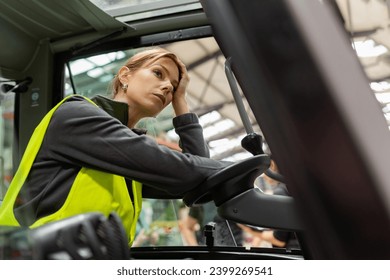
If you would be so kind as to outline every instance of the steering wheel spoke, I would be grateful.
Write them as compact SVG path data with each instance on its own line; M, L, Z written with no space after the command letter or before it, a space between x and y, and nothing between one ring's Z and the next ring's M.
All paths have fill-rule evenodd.
M202 184L197 188L189 192L184 196L183 200L186 205L190 207L194 205L203 204L212 201L214 201L217 206L237 195L249 189L254 187L254 182L256 178L269 168L270 164L270 160L269 156L265 154L260 154L235 163L223 169L217 173L211 176Z

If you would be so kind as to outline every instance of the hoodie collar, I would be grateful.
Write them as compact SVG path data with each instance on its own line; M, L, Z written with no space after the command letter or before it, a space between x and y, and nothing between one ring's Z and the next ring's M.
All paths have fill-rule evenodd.
M98 95L90 99L94 102L102 109L110 115L115 118L119 120L123 125L127 126L128 120L128 105L125 103L116 101L101 95ZM136 133L140 135L141 134L146 134L146 130L140 129L131 129Z
M115 101L106 97L99 95L96 96L92 98L93 103L94 102L102 109L108 113L108 114L117 119L123 124L127 126L128 120L128 106L126 103Z

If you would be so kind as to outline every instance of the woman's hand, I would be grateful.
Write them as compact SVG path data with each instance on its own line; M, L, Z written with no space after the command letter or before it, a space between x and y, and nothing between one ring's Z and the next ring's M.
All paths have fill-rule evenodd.
M189 110L188 104L186 100L186 90L190 79L185 65L179 60L180 65L180 69L181 75L178 87L173 95L172 101L172 105L174 109L176 116L191 112Z

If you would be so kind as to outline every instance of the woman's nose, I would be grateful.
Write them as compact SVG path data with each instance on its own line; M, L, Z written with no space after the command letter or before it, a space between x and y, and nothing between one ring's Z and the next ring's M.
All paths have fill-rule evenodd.
M169 82L164 82L163 86L162 84L162 89L164 93L164 94L168 94L168 93L172 92L173 88L172 84Z

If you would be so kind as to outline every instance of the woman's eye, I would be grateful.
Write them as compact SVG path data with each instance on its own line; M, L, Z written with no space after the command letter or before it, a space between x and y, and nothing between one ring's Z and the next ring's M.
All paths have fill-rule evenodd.
M153 71L155 75L159 78L163 77L162 76L162 72L159 70L155 70Z

